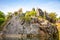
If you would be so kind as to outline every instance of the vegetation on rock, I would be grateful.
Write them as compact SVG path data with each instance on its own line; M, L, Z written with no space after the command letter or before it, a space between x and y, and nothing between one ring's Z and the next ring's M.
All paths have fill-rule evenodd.
M4 25L5 27L9 27L5 29L8 29L8 31L7 32L10 33L11 32L11 33L19 33L20 34L20 31L22 31L23 32L22 29L24 30L24 32L28 34L29 33L29 30L31 34L33 34L36 33L37 34L38 32L36 32L37 31L37 29L41 30L39 32L41 31L46 34L45 36L49 36L50 37L50 39L48 38L50 40L50 39L55 39L55 40L58 40L57 36L58 37L58 31L56 27L55 23L57 21L58 18L57 17L56 13L51 12L51 13L48 14L47 13L46 11L44 12L41 9L37 9L37 13L36 10L34 8L31 11L26 11L25 13L22 12L22 9L20 9L19 11L17 11L12 14L11 12L8 12L8 15L6 16L4 15L4 13L0 11L0 25ZM11 28L18 27L14 29L18 30L19 29L19 31L16 31L12 29L8 29L9 28L11 27ZM3 26L1 26L2 27L2 29L5 28ZM20 27L24 27L22 29ZM35 28L38 28L35 30ZM13 32L10 31L13 30ZM53 23L54 25L52 25ZM33 31L32 29L34 29ZM25 32L26 30L27 32ZM48 19L50 19L48 20ZM34 27L36 27L34 28ZM37 26L38 25L38 26ZM27 27L26 27L27 26ZM33 26L33 27L32 26ZM18 28L18 29L17 28ZM19 28L20 28L20 29ZM30 29L31 28L31 29ZM31 30L32 30L32 31ZM47 35L48 34L48 35Z

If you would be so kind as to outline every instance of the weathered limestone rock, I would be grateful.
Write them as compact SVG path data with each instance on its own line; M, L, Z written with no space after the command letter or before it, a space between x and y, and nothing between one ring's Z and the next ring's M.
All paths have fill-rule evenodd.
M41 40L58 40L58 31L56 27L57 27L52 25L51 23L48 22L47 20L44 20L44 19L32 18L30 22L25 22L23 23L23 20L20 19L20 15L15 16L13 15L13 17L11 18L11 20L8 22L8 24L5 26L3 31L4 34L27 34L28 35L28 34L33 34L33 35L36 34L36 35L39 35L39 36ZM23 24L22 23L23 23Z

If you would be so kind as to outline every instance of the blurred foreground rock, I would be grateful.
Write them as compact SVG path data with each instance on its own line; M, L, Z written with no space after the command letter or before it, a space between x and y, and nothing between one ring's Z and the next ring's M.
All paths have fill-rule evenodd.
M6 25L5 25L3 30L3 34L7 35L10 34L17 34L15 35L19 34L24 35L22 34L27 34L27 38L30 34L31 35L35 36L33 35L37 36L38 35L39 36L41 40L58 40L58 32L57 27L51 24L51 23L44 19L36 17L33 18L32 16L31 21L27 22L23 20L20 19L21 15L16 15L18 16L13 15L11 19L11 20L8 21Z

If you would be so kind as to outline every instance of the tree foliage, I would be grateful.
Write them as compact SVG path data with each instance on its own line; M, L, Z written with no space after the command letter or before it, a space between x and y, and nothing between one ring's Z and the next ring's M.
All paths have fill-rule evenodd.
M25 20L30 21L31 20L31 16L36 16L36 13L34 7L31 11L27 11L25 15Z
M7 19L5 20L9 20L12 16L11 17L12 13L13 12L8 12L8 13L5 18Z
M25 15L26 16L36 16L36 14L35 9L32 9L32 11L27 11Z
M50 18L54 21L56 21L57 17L57 14L53 12L52 11L49 15Z
M60 16L58 19L60 20Z
M5 20L5 15L1 10L0 13L0 27Z

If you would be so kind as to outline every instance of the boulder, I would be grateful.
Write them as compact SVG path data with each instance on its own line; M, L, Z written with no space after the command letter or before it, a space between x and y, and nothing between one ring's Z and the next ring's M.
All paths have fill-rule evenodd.
M57 26L52 25L51 23L46 20L42 19L37 18L39 17L32 18L30 22L28 22L22 21L25 19L21 20L20 17L21 16L16 15L18 16L13 16L9 22L7 22L7 26L6 24L3 30L3 33L6 34L28 34L26 35L30 34L35 35L33 34L39 35L40 39L43 40L58 40L58 31L56 27ZM23 24L22 25L22 23L23 23ZM5 30L4 31L4 29L5 29Z

